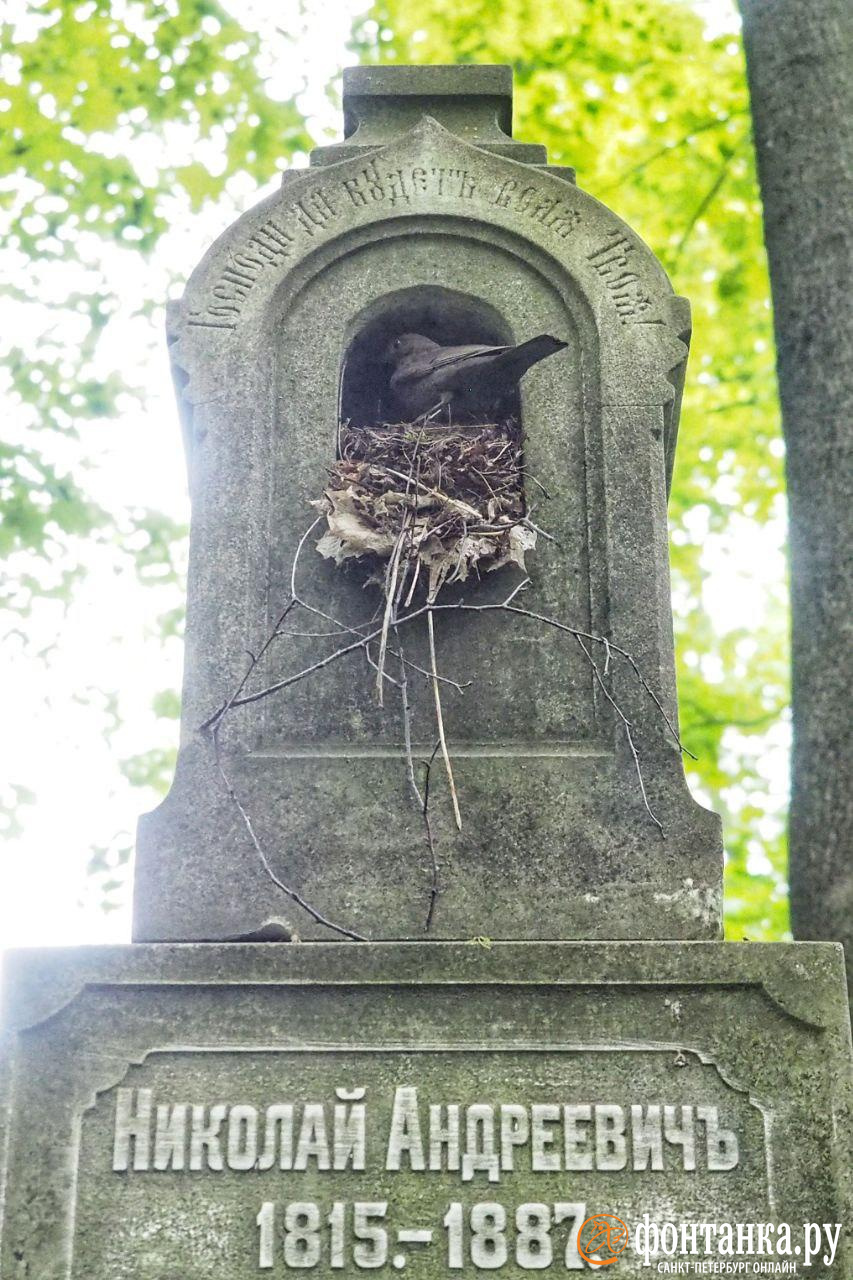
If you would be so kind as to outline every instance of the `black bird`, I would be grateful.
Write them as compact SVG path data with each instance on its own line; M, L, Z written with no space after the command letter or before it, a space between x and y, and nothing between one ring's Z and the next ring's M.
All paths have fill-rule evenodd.
M429 416L446 408L455 415L482 415L500 404L534 364L567 347L567 343L546 334L541 335L517 345L496 346L482 345L443 346L420 334L407 333L393 339L386 352L386 360L392 367L389 384L396 408L406 422Z

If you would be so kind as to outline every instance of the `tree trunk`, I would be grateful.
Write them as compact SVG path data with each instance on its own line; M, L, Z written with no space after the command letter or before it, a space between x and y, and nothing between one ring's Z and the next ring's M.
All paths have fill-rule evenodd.
M796 938L844 941L849 971L853 975L853 799L851 722L853 599L853 241L853 6L849 0L740 0L773 299L778 373L787 455L792 610L793 740L789 859L793 932Z

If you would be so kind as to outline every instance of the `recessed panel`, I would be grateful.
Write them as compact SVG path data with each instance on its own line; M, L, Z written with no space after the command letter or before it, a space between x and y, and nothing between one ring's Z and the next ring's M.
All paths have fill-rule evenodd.
M277 337L280 356L275 431L271 447L273 474L270 526L270 623L287 596L297 542L316 516L309 503L321 495L335 454L341 361L366 313L374 325L386 295L391 310L402 292L416 310L417 289L424 289L424 324L442 325L434 283L500 317L516 341L547 331L568 342L568 348L529 371L520 387L529 518L546 531L527 558L532 584L522 604L585 630L590 629L601 584L589 581L587 455L597 438L583 399L595 377L594 355L567 299L535 270L496 244L464 234L410 234L380 239L336 261L303 288L290 304ZM573 639L523 617L474 613L435 618L439 673L467 687L462 695L446 685L443 710L447 732L457 744L514 745L586 743L598 733L589 665ZM263 746L319 743L377 749L401 742L399 717L376 706L374 673L359 651L265 703ZM307 538L299 558L297 584L308 600L344 626L376 625L382 594L357 563L338 569L314 550L320 527ZM297 629L315 634L282 640L264 668L271 677L301 669L351 639L331 622L301 615ZM502 600L522 578L518 570L506 568L441 593L440 603L490 604ZM423 674L409 673L414 736L429 745L436 736L432 689ZM399 629L404 651L417 667L430 666L424 617ZM459 314L453 313L447 332L460 341ZM416 593L412 607L423 605L423 592ZM399 701L389 688L388 703Z
M770 1216L764 1115L746 1096L727 1085L714 1065L665 1049L536 1045L498 1049L460 1045L446 1049L348 1048L155 1053L104 1095L84 1118L81 1137L73 1276L85 1280L247 1280L253 1276L399 1274L421 1280L494 1271L512 1280L540 1271L552 1277L593 1269L581 1257L590 1233L580 1228L592 1214L612 1215L634 1227L644 1215L702 1221L711 1201L718 1219L760 1221ZM643 1275L642 1262L629 1250L618 1274Z

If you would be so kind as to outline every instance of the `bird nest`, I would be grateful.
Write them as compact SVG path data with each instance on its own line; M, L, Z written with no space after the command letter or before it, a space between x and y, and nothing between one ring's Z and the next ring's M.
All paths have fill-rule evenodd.
M536 545L536 531L528 519L525 505L522 436L518 422L511 420L474 426L390 424L369 428L342 426L339 437L339 458L329 470L329 481L322 498L312 504L327 518L327 528L317 545L318 552L340 564L352 560L362 561L387 590L392 580L399 599L405 586L410 600L420 576L426 575L428 597L433 600L441 586L510 564L524 568L524 554Z

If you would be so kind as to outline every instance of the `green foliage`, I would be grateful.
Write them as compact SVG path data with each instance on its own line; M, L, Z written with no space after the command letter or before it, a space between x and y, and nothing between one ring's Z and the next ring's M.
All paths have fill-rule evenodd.
M738 563L738 544L754 545L753 530L780 513L783 471L766 261L750 130L748 95L740 39L728 33L708 40L700 17L682 0L641 0L631 4L595 0L377 0L355 28L353 46L361 61L433 63L484 62L511 63L515 78L515 137L547 144L551 162L576 166L579 183L622 215L663 259L676 287L693 303L694 333L671 504L673 575L683 737L700 759L691 778L701 796L724 815L727 852L727 926L732 937L779 937L786 927L784 824L759 768L764 733L778 721L789 696L783 584L773 587L766 615L721 632L703 596L712 558L725 556L732 576L745 567Z
M102 493L92 496L97 457L127 414L144 407L146 344L160 343L160 311L171 281L161 259L164 234L173 226L185 226L204 202L226 198L236 176L247 190L270 179L291 156L311 144L294 101L275 101L267 91L260 38L214 0L24 0L6 9L0 28L0 230L5 309L2 388L9 403L0 460L0 551L5 561L0 590L0 610L31 656L50 662L64 641L61 611L74 601L92 564L109 562L117 577L135 569L141 582L176 592L186 531L160 512L126 508ZM91 854L90 881L107 906L125 889L131 837L123 831ZM163 794L170 780L175 752L157 747L119 762L121 771L135 785ZM15 836L34 797L18 778L0 797L0 826ZM122 718L114 694L90 689L73 695L115 732ZM140 318L140 345L117 354L113 326L128 323L128 277L139 283L132 307ZM183 609L175 607L161 614L163 638L181 634ZM174 735L175 697L152 708ZM298 64L292 80L294 93L305 87ZM288 33L279 29L276 52L286 49ZM157 313L157 329L145 321ZM157 597L161 611L169 591Z
M121 772L134 786L151 788L162 795L167 791L174 773L177 752L173 749L153 748L151 750L129 757L121 762Z
M0 604L25 610L39 589L45 559L70 557L62 583L66 598L85 559L85 537L114 537L114 515L88 499L79 461L74 479L65 453L50 438L53 433L72 441L94 420L118 420L123 407L145 398L117 369L104 371L98 357L102 336L116 308L124 254L136 261L153 250L170 223L224 192L228 179L241 172L257 182L268 180L281 158L310 145L296 105L272 101L256 66L260 40L212 0L141 0L130 6L118 0L33 0L19 18L1 25L5 87L0 94L0 217L3 223L5 276L28 284L6 292L24 311L40 308L41 330L26 347L12 347L6 354L6 388L24 437L0 452L0 551L25 553L13 561ZM141 312L163 302L162 272L138 301ZM145 559L149 577L158 577L154 562L165 545L153 536ZM149 527L157 516L147 513L136 523Z
M259 41L212 0L181 0L181 4L142 0L131 6L108 0L89 0L83 3L33 3L30 15L40 15L36 37L17 42L9 24L3 34L12 51L0 164L4 173L26 171L27 185L7 197L7 207L16 206L11 242L32 257L74 257L76 239L82 230L132 243L137 251L150 250L167 226L162 197L184 189L195 207L221 191L226 177L243 170L263 182L269 177L272 156L307 145L303 122L294 105L271 102L255 67ZM213 139L222 156L215 169L201 162L163 164L144 177L121 146L141 138L163 140L169 125L188 128L196 145Z
M33 805L36 800L35 792L24 786L6 782L0 789L0 832L5 838L10 839L20 835L25 827L22 821L23 810Z
M759 589L762 564L742 564L741 546L757 557L755 533L781 514L782 466L767 280L742 51L732 34L706 40L701 20L685 0L377 0L354 27L354 49L363 62L510 62L516 77L516 137L547 144L552 162L575 165L581 184L614 208L650 242L693 305L695 326L672 499L673 577L683 735L700 759L691 780L726 822L728 923L732 937L778 937L786 926L783 824L779 799L770 795L762 760L788 700L784 588L768 573L768 606L721 627L708 599L709 570L724 560L748 597L751 573ZM90 432L115 425L146 396L104 350L118 308L123 272L159 247L170 224L187 225L194 209L227 196L235 174L257 185L311 143L294 98L274 102L259 71L260 39L214 0L31 0L20 23L1 26L5 88L0 91L0 203L8 297L28 324L8 335L6 384L16 428L0 449L0 552L10 558L0 605L24 615L35 602L69 600L94 544L114 552L117 573L134 557L141 580L156 588L178 580L182 530L156 511L116 511L91 498L85 467ZM92 853L91 875L111 903L122 890L131 845L126 832ZM122 760L121 771L134 784L161 793L168 784L175 753L157 746ZM139 315L148 316L165 298L169 278L152 268L136 302ZM21 786L1 797L0 824L13 834L19 810L34 798ZM162 602L159 623L164 637L180 636L183 612ZM178 711L174 693L156 696L152 711L168 723ZM106 695L104 714L117 727L115 700Z
M129 869L133 850L133 838L128 831L118 831L108 845L95 846L91 849L87 867L89 882L86 889L93 889L97 892L101 910L111 912L119 909L127 893Z

